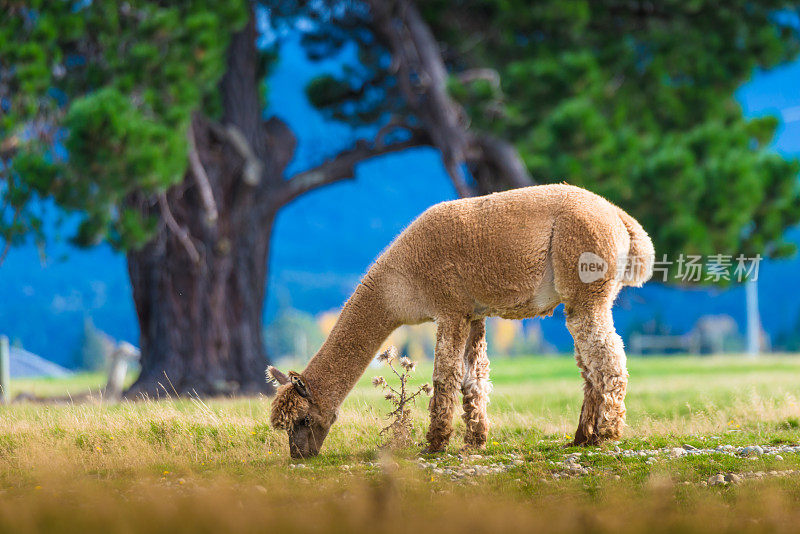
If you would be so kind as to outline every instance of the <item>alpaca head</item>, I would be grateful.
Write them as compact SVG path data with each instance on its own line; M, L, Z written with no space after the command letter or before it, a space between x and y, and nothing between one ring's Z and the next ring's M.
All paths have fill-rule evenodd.
M289 441L290 455L294 458L306 458L317 455L327 434L336 417L335 413L329 415L324 412L316 401L314 394L302 374L291 371L286 375L270 365L267 372L269 377L279 384L276 396L272 403L270 420L273 427L287 430Z

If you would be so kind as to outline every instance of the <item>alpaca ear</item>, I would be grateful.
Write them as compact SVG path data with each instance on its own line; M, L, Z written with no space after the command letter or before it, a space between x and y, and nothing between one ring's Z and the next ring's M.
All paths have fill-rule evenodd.
M311 393L303 377L298 373L292 371L289 376L290 380L298 394L302 397L313 401Z
M281 372L276 368L272 366L268 366L266 373L267 381L275 381L280 385L284 385L290 382L290 380L288 376Z

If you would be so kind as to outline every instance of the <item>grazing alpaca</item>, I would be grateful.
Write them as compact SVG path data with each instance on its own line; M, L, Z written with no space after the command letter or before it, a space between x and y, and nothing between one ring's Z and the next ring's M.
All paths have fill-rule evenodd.
M488 428L486 409L491 388L485 338L485 316L495 316L516 319L550 315L557 305L564 302L568 328L575 340L575 356L585 382L583 406L574 444L594 444L619 437L624 424L627 371L622 341L614 330L611 307L623 284L639 286L651 277L654 252L649 236L633 218L604 199L581 188L565 185L545 185L441 203L422 213L375 261L345 306L330 335L303 372L286 375L270 366L269 373L281 386L272 404L271 421L274 427L287 429L292 457L316 456L343 400L365 370L382 343L397 326L435 320L437 331L427 451L443 451L451 435L458 389L462 390L467 447L485 447Z

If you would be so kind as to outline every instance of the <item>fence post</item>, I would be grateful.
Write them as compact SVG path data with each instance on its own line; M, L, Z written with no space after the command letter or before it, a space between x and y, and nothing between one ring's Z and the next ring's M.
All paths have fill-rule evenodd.
M133 346L126 342L120 342L112 354L107 383L105 393L109 399L115 400L120 398L124 388L124 384L130 361L139 359L139 351Z
M8 337L4 335L0 335L0 398L3 404L7 404L9 401L10 393L9 389L10 379L10 350Z

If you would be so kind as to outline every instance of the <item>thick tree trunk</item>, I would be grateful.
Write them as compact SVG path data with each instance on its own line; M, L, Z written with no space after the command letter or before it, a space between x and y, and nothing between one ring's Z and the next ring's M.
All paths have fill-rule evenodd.
M232 37L228 55L228 70L219 84L223 110L222 125L196 116L189 133L190 167L183 182L158 198L139 196L130 200L140 211L159 220L159 227L153 240L141 249L128 253L128 263L140 328L142 371L126 396L194 393L205 395L270 391L264 375L267 360L262 338L262 315L266 292L269 246L275 213L282 203L283 172L294 148L294 137L279 121L262 122L256 70L255 28L253 21Z
M269 246L274 218L278 209L309 190L352 177L356 163L369 158L430 143L428 136L412 129L409 139L389 144L360 140L352 147L286 181L284 174L295 148L295 137L285 124L276 118L263 122L257 74L256 32L253 16L247 26L233 36L229 48L226 71L219 85L223 114L221 124L196 116L187 138L190 164L183 183L156 198L138 194L129 199L129 205L160 222L154 239L141 249L128 253L128 263L137 313L139 317L142 371L136 383L126 392L126 396L195 393L205 395L270 391L263 375L267 361L262 341L262 313L266 292Z
M139 205L145 213L152 212L161 218L172 217L181 230L186 232L197 254L197 261L174 229L163 221L154 239L142 249L128 253L128 263L141 332L142 374L126 395L198 392L203 395L268 391L263 372L267 362L261 334L263 306L265 300L269 246L275 210L269 205L256 206L240 192L234 198L225 194L223 185L241 181L242 160L230 148L214 139L212 131L206 128L207 137L197 147L216 201L217 220L210 224L197 187L190 176L181 185L170 190L167 195L168 214L161 213L158 205Z

